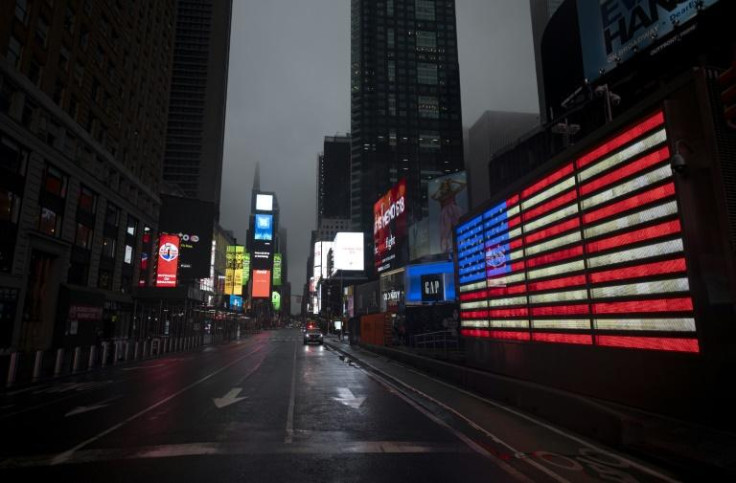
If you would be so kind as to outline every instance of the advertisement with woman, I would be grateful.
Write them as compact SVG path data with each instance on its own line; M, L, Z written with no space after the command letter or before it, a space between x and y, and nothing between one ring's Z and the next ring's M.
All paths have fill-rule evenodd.
M431 180L428 184L429 212L429 226L430 250L433 254L452 252L452 238L453 228L458 222L461 216L468 211L467 181L465 172L459 172Z

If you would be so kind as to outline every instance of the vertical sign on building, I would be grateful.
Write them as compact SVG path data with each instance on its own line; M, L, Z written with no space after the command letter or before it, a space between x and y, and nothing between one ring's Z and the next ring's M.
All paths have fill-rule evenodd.
M235 260L235 246L228 246L226 253L226 262L225 285L225 289L224 294L230 295L234 293Z
M244 246L235 246L235 263L233 285L233 294L238 295L242 295L242 287L244 283L244 279L243 275L244 271Z
M273 286L280 286L282 283L281 276L282 278L282 257L280 253L274 253L273 278Z
M242 284L245 285L249 282L250 278L251 258L250 253L245 252L243 259L243 280Z
M176 235L162 234L160 238L160 244L158 253L156 287L177 287L177 274L179 255L179 237Z
M407 220L405 196L406 192L406 180L402 179L374 204L374 257L376 272L381 273L399 265L404 261L401 256L402 250L407 233Z

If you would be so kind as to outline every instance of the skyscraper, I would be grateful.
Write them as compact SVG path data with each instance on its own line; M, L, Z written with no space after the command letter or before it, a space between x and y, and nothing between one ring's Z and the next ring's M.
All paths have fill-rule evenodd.
M346 219L350 218L350 135L335 136L325 136L324 141L324 150L318 159L318 178L317 182L318 192L317 222L319 227L323 218L335 218Z
M176 185L189 197L215 203L217 219L219 214L223 153L226 96L227 88L232 0L176 0L177 7L176 36L167 137L164 165L164 179Z
M373 205L391 186L406 177L409 218L410 223L428 215L426 184L430 178L461 170L463 166L463 142L455 9L455 0L389 0L382 2L367 0L352 0L351 85L352 139L351 182L351 219L354 229L360 229L367 234L366 240L373 240Z
M561 5L564 0L530 0L532 30L535 53L535 60L538 89L540 117L543 123L549 116L546 103L544 90L541 45L543 34L548 21Z

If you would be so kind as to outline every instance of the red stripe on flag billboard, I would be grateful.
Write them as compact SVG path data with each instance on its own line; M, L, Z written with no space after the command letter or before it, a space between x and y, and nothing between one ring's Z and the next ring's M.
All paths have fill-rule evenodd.
M534 343L576 344L646 350L699 352L694 313L675 186L669 160L671 153L662 112L656 112L550 173L456 227L458 281L461 300L462 336Z

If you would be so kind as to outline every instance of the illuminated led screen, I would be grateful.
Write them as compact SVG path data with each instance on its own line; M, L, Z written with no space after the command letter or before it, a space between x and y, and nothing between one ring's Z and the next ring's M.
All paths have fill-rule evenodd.
M579 344L638 349L690 352L699 352L674 182L669 162L670 153L661 111L638 123L582 156L456 227L455 232L458 254L456 267L461 305L462 335L471 337L534 342Z

